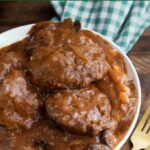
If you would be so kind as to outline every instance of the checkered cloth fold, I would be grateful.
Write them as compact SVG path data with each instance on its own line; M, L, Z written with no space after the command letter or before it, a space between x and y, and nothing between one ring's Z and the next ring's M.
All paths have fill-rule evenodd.
M132 47L138 39L145 29L147 27L150 25L150 1L144 1L140 0L142 1L51 1L51 2L55 9L59 17L57 18L52 18L53 21L62 21L66 18L72 18L72 20L80 21L82 22L82 26L88 28L92 29L104 35L121 47L125 52L128 52Z

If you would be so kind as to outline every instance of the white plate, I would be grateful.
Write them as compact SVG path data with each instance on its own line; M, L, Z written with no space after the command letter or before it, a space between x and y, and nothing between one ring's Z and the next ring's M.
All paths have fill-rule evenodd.
M136 88L138 96L138 104L136 114L129 129L126 133L122 140L121 140L115 148L115 150L119 150L123 145L129 137L133 130L137 121L139 115L141 103L141 88L138 76L136 71L132 63L128 57L119 46L116 45L116 44L100 34L89 29L86 29L98 35L107 41L118 51L124 56L124 59L126 63L129 76L131 76L133 78ZM0 48L1 48L8 45L21 40L26 37L28 32L31 28L34 25L32 24L28 25L27 25L12 29L8 31L4 32L1 34L0 35Z

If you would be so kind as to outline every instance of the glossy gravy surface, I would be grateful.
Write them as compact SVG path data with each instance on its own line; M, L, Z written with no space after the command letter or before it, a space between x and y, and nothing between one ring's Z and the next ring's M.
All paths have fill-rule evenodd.
M113 149L122 138L128 129L135 115L137 106L137 93L132 79L127 74L127 69L125 65L123 57L116 51L105 41L96 35L86 30L80 30L80 25L69 20L66 20L62 23L41 22L35 25L30 32L28 37L21 41L1 49L0 52L0 149L3 150L109 150Z

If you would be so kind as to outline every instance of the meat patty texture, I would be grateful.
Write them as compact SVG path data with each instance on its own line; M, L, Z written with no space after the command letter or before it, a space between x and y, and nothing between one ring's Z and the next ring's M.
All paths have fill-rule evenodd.
M33 83L47 90L61 88L68 88L86 87L92 82L102 78L107 71L109 67L109 65L105 58L105 54L101 46L100 46L83 30L78 29L75 24L74 24L69 20L64 21L66 22L60 23L55 23L45 22L35 25L29 34L28 44L26 48L26 52L29 57L29 66L32 78Z
M27 81L25 77L25 73L21 71L13 69L9 74L8 74L2 82L0 86L0 124L9 128L23 127L27 128L31 128L32 124L37 121L37 117L39 112L39 110L41 103L40 101L37 93L33 91L32 87L30 85Z
M114 128L115 123L111 118L110 116L111 106L106 96L102 93L94 86L89 86L89 87L78 90L65 90L59 91L53 94L47 99L46 104L47 112L50 118L51 118L60 125L64 128L68 130L68 129L77 133L91 133L95 135L100 133L99 132L101 131L108 128Z

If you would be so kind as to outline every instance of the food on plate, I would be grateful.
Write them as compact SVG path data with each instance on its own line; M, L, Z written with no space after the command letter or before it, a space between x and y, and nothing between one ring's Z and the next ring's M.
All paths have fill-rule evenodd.
M99 132L110 128L114 129L116 127L114 127L116 123L112 119L110 115L111 109L110 101L108 100L107 96L100 92L97 88L92 85L89 87L80 89L70 90L65 90L59 91L53 94L47 99L46 104L48 115L51 118L63 127L67 129L69 129L76 132L77 133L86 133L99 134Z
M0 51L0 81L5 78L5 74L6 76L9 72L10 71L14 68L21 68L25 67L26 60L25 53L23 50L25 43L26 42L21 42L23 43L17 44L17 43L9 47L9 46L5 48Z
M92 40L92 38L84 33L84 31L80 30L76 30L75 25L70 21L64 21L64 23L56 24L58 23L53 23L45 22L35 25L29 33L28 43L26 49L27 54L29 57L29 64L32 77L33 83L45 89L45 90L63 88L76 88L88 86L92 82L102 78L109 68L109 64L106 60L104 52L102 48Z
M0 86L0 124L9 128L15 128L20 127L31 128L32 124L36 122L38 119L38 115L41 104L41 103L38 97L38 94L34 92L31 86L28 82L25 77L25 73L23 71L15 70L15 69L9 73L2 82Z
M38 23L32 27L26 38L16 43L0 49L0 148L3 150L18 150L22 149L37 150L112 150L121 140L129 128L135 115L137 108L137 92L132 78L128 75L126 65L123 56L119 53L107 42L97 35L90 31L81 28L80 23L71 21L69 18L63 22L57 23L46 21Z

